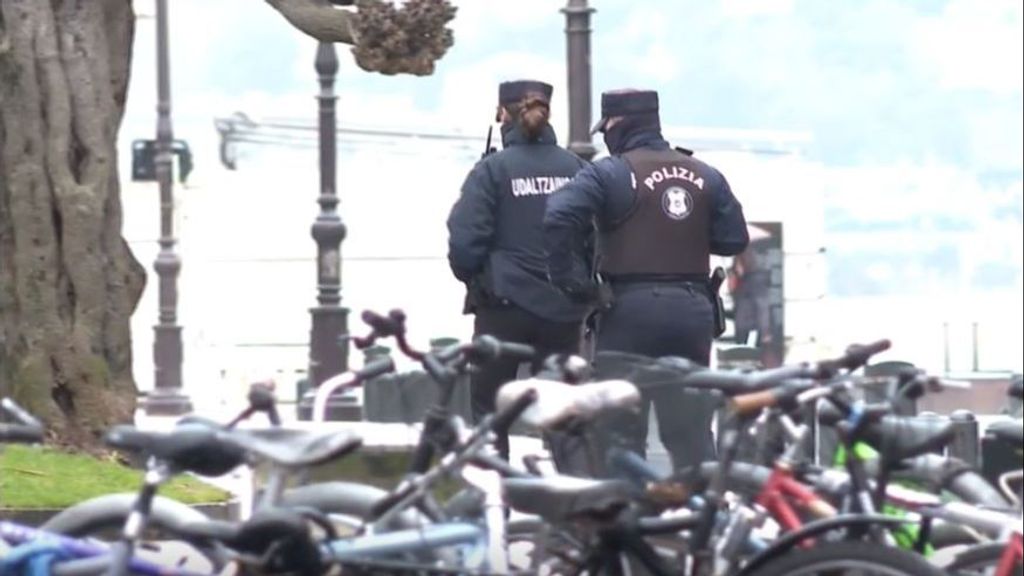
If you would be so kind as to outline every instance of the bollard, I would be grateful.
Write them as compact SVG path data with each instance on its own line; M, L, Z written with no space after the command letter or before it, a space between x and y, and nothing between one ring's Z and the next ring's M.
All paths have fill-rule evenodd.
M955 435L947 450L948 455L960 459L976 470L979 465L979 426L975 415L969 411L960 409L951 413L949 419L954 423Z
M375 345L367 348L363 351L364 357L364 364L383 357L389 356L391 352L389 346L379 345Z
M379 422L388 421L387 411L389 407L387 394L385 389L389 381L394 378L392 374L385 374L374 379L363 386L362 417L363 421ZM363 350L364 365L383 357L390 356L391 351L389 347L382 345L374 345Z
M430 348L432 352L436 352L446 347L458 344L460 339L449 337L437 337L429 340Z
M917 403L915 399L904 396L895 401L894 395L899 391L895 388L899 378L905 374L918 372L916 366L910 362L892 360L870 365L864 368L865 376L882 378L887 377L892 379L892 383L884 389L876 388L869 388L864 391L864 400L870 403L877 402L882 402L892 399L894 403L894 414L901 416L913 416L917 414Z
M449 408L451 414L460 416L467 422L472 422L471 413L470 378L468 374L464 374L458 379ZM437 351L449 346L459 344L460 339L451 337L440 337L429 340L432 351ZM424 400L429 404L424 404L423 408L415 413L420 414L434 400L434 388L432 384L428 386L431 394ZM528 377L529 371L526 372Z

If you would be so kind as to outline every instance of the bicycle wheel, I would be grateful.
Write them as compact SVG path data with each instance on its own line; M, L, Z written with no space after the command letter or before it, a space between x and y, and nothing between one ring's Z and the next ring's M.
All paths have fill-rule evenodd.
M222 547L213 542L193 541L183 537L183 525L193 522L200 523L207 521L208 517L192 508L165 497L157 496L154 502L144 535L138 551L141 558L163 565L175 565L183 562L182 567L197 571L222 569L228 561ZM62 511L43 524L40 529L62 535L77 538L87 537L109 542L115 541L120 537L125 521L133 509L136 495L131 493L100 496L78 503Z
M284 492L279 506L312 508L328 515L339 530L340 535L345 536L354 533L369 518L375 505L389 494L385 491L372 486L350 482L337 481L309 484L289 489ZM377 527L392 530L417 527L430 521L414 510L408 510L396 516L394 521L388 527Z
M947 573L953 576L972 576L986 574L986 571L997 566L1007 545L1000 543L989 543L971 547L958 554L955 558L946 568ZM1024 566L1018 562L1014 568L1013 575L1018 576L1024 575Z
M764 564L756 571L756 576L811 576L818 575L841 576L941 576L946 573L928 562L920 556L900 549L862 542L836 542L819 545L809 550L788 553Z

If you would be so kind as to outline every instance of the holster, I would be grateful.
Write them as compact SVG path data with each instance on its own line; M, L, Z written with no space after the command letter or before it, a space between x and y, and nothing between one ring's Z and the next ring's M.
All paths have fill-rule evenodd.
M472 279L466 284L466 294L464 302L463 314L475 314L478 309L492 306L496 299L488 288L484 285L483 274L479 274Z
M465 315L471 315L476 313L477 307L476 303L473 298L472 293L468 284L466 294L464 298L464 304L462 312Z
M726 271L721 267L716 267L711 273L708 284L709 290L709 296L712 302L714 322L714 337L717 338L724 334L726 327L726 317L724 305L720 292L721 287L726 278Z

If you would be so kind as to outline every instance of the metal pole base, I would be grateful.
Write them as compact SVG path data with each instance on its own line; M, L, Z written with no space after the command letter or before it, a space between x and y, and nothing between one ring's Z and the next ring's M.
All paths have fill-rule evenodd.
M193 409L190 399L176 390L154 390L146 396L144 403L146 414L150 416L177 416L191 413Z
M144 402L146 414L156 416L175 416L190 413L193 408L188 396L184 395L181 384L182 350L181 326L173 325L158 325L153 327L155 332L154 354L155 376L154 388L147 396Z
M567 149L584 159L589 161L591 159L596 155L597 151L596 147L590 142L580 142L574 141L569 143Z
M337 305L327 305L310 308L312 320L309 376L311 387L300 399L297 408L297 416L299 420L306 421L310 420L315 388L326 379L346 371L348 367L348 309ZM362 419L362 407L357 398L351 395L333 395L328 399L326 420L358 421Z
M310 377L314 386L318 386L321 382L348 369L348 308L333 305L331 306L317 306L310 309L312 318L310 358Z

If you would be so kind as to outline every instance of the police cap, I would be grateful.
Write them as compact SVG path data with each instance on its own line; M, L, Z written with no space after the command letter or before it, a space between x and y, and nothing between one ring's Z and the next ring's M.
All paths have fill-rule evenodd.
M499 105L506 106L518 103L531 93L542 97L545 102L550 102L553 90L552 85L536 80L518 80L502 82L499 87Z
M602 93L601 104L602 117L594 126L591 131L591 135L604 129L609 119L616 117L641 114L657 113L659 109L658 92L651 90L621 89Z

